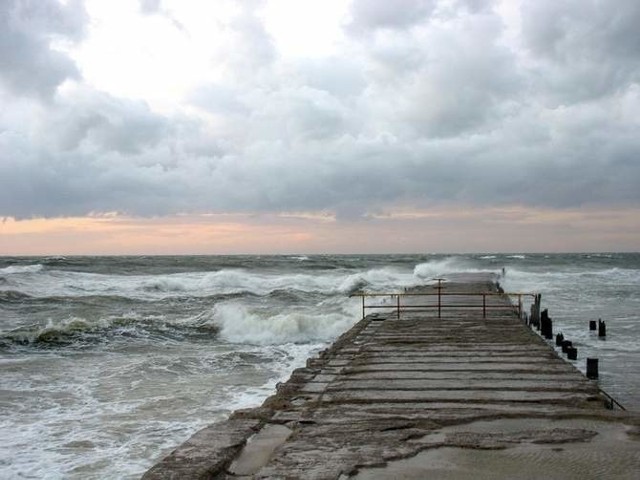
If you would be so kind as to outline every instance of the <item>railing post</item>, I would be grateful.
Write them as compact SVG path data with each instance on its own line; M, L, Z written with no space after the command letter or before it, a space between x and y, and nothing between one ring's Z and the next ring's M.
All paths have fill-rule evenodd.
M483 318L486 318L486 294L484 293L482 294L483 300Z
M397 298L397 319L400 319L400 296L398 293Z
M362 300L362 319L366 318L365 317L365 296L364 294L361 296Z
M518 296L518 315L519 319L522 319L522 308L523 310L522 296L520 293Z

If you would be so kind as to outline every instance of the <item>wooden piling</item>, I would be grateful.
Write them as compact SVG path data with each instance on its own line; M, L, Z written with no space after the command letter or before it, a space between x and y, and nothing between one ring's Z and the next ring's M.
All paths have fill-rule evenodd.
M606 323L600 319L598 322L598 336L601 337L606 337Z
M592 379L597 379L599 375L598 368L598 362L599 364L598 358L587 358L586 361L586 374L587 378Z

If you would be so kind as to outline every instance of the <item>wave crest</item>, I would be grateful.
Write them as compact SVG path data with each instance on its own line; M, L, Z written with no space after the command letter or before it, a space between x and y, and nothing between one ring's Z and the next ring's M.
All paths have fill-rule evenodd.
M243 343L261 345L274 345L290 343L309 343L329 341L345 331L353 322L357 316L339 312L325 313L302 311L296 311L271 315L263 312L251 311L241 304L230 303L216 305L213 310L213 316L215 323L219 326L221 338L233 343Z
M213 322L211 313L207 311L194 316L169 320L163 316L143 316L133 313L123 316L106 317L95 320L74 316L55 320L49 319L45 325L35 324L18 328L7 332L3 332L0 336L0 345L49 346L49 347L74 345L79 346L89 345L112 340L117 337L128 338L135 337L160 340L182 338L189 336L206 337L212 338L217 334L218 328Z
M419 278L425 280L431 280L437 277L441 277L453 273L478 271L478 269L465 264L463 260L457 257L449 257L439 260L434 260L419 264L414 269L414 275Z

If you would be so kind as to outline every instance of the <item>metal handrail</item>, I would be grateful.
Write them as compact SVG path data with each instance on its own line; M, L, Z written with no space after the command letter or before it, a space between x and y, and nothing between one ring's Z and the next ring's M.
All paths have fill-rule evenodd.
M609 409L613 409L614 405L617 405L621 410L626 411L626 408L621 404L613 397L605 391L602 388L598 387L599 391L609 400L610 404L610 405Z
M515 305L497 305L487 306L487 297L497 296L500 297L518 297L517 312L520 319L522 316L523 308L522 297L526 296L530 296L535 298L536 294L531 293L513 292L443 292L437 286L438 292L430 293L425 292L423 293L407 292L399 293L395 292L391 293L368 293L360 292L349 295L351 297L362 297L362 316L365 317L367 309L384 309L395 308L391 305L366 305L366 297L396 297L396 303L395 307L398 319L400 316L401 309L438 309L438 318L441 318L441 313L443 308L482 308L483 314L483 318L486 318L487 308L496 309L512 309ZM467 304L445 305L441 298L446 296L465 296L482 297L482 305L471 305ZM439 298L437 304L415 305L401 305L400 297L429 297L432 296Z

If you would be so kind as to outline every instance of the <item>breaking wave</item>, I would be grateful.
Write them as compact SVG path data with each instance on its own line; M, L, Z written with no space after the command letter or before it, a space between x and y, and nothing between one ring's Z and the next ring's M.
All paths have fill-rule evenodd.
M48 347L68 346L70 345L85 346L112 341L118 338L129 339L138 337L157 340L179 339L189 336L216 335L218 328L211 320L211 314L203 314L190 318L169 320L160 315L142 315L131 313L130 315L105 317L93 320L76 316L55 320L49 319L44 325L34 324L14 329L0 334L0 345L6 347L13 345Z
M478 264L461 257L449 257L442 259L434 260L417 265L414 269L414 275L423 282L428 281L438 277L445 277L450 274L476 272L494 272L494 270L488 270L485 268L478 268Z
M303 310L274 314L252 311L245 306L237 303L229 303L214 306L214 322L219 326L221 338L232 343L240 343L260 345L276 345L290 343L312 343L329 341L345 331L355 322L356 316L343 312L319 313L323 310L312 312Z

